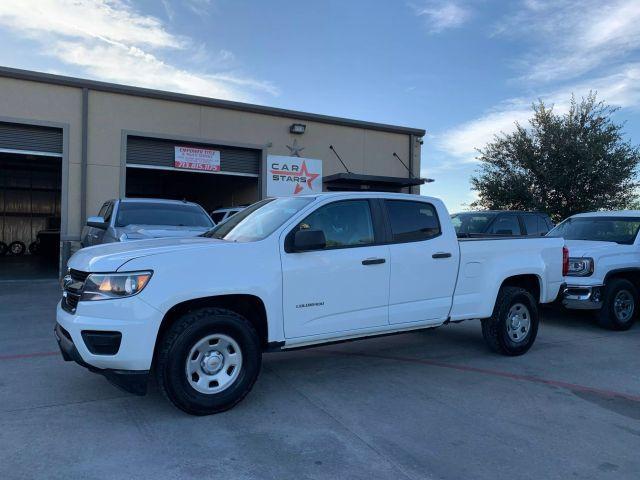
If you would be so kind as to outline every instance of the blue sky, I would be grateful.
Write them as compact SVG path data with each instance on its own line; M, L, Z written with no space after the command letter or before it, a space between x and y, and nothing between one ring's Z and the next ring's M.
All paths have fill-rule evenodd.
M423 189L423 193L442 197L453 211L474 199L468 179L477 167L474 148L483 146L495 133L511 130L515 121L526 122L531 102L540 97L554 104L559 112L565 110L572 92L579 96L596 89L601 99L621 108L616 117L626 123L626 133L633 143L640 143L640 1L636 0L519 0L501 2L488 0L342 1L152 0L1 0L0 5L0 63L4 65L197 94L346 117L427 129L422 156L423 174L437 180Z

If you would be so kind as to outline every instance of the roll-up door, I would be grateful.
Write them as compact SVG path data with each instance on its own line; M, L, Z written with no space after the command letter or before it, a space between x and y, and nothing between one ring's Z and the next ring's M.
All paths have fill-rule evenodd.
M0 152L25 153L61 157L63 152L63 140L62 129L57 128L23 124L0 122Z
M126 160L128 165L145 166L152 168L174 168L175 146L182 146L211 149L220 151L220 168L222 173L258 176L259 172L261 151L257 150L222 146L211 144L194 143L135 136L127 136Z

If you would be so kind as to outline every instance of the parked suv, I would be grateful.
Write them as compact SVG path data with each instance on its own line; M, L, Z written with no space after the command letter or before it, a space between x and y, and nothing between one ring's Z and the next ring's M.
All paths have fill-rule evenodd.
M585 213L572 216L561 223L547 234L551 237L563 237L571 253L567 279L561 303L567 308L595 310L600 326L616 330L625 330L631 327L638 313L638 307L640 280L640 241L638 237L640 226L640 211L614 211Z
M83 230L81 241L83 247L91 246L106 243L156 238L175 237L191 237L199 235L212 228L214 223L204 209L198 204L184 201L157 199L148 199L137 198L109 200L100 209L98 216L87 218L87 225Z
M536 212L512 211L473 211L454 214L451 217L456 233L460 237L511 236L543 236L554 227L548 214Z

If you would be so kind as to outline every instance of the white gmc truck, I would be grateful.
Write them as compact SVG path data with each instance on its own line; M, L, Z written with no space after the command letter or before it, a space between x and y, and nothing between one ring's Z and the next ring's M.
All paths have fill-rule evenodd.
M590 310L594 312L598 322L602 327L614 330L629 330L638 316L640 292L640 210L628 210L626 211L606 211L577 214L566 219L546 235L564 238L571 253L566 281L567 285L563 290L562 303L568 309Z
M62 299L58 307L55 332L64 360L73 360L132 393L145 394L149 375L153 372L163 393L179 408L193 415L211 414L231 408L249 392L259 374L262 352L273 351L427 328L470 319L481 319L484 339L492 350L507 355L523 355L535 342L538 326L537 304L555 301L562 284L568 257L562 238L515 238L458 240L445 206L439 199L403 194L379 193L328 193L316 195L263 200L243 210L198 238L144 240L109 244L82 249L70 259Z

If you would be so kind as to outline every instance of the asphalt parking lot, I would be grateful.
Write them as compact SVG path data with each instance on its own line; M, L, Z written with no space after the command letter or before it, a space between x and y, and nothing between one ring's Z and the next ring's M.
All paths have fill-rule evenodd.
M120 392L102 378L60 358L52 332L55 306L60 293L56 282L1 283L0 302L0 479L224 478L231 479L267 478L282 479L324 478L375 479L468 479L639 478L640 462L640 322L629 332L611 332L599 329L584 316L546 310L535 348L523 357L507 358L490 353L483 344L478 321L433 330L265 356L263 372L251 394L232 411L209 417L191 417L172 407L153 386L147 397L136 397Z

